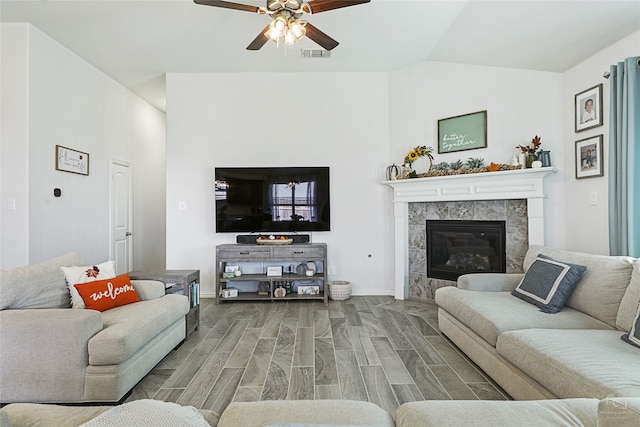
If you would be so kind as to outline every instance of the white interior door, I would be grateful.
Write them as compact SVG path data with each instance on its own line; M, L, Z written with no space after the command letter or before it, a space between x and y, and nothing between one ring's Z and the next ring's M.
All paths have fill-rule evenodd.
M111 196L110 200L111 206L111 219L110 223L111 229L111 259L115 261L115 269L117 275L123 274L132 270L133 262L132 239L132 185L131 180L130 165L124 162L112 160L111 167Z

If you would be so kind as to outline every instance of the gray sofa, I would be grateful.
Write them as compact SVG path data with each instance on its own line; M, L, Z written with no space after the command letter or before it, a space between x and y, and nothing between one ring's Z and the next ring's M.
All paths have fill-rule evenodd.
M462 276L458 279L458 286L441 288L436 291L435 300L439 307L438 320L440 330L508 393L514 398L520 400L555 398L603 398L613 396L640 397L640 349L622 340L621 336L630 330L640 299L640 260L626 257L601 256L536 246L532 246L525 255L524 268L525 273L540 253L561 261L586 266L587 269L562 310L555 314L543 313L535 306L510 294L522 278L524 274L474 274Z
M185 316L189 309L188 299L181 295L164 295L164 283L152 281L131 281L141 301L113 308L103 312L92 310L71 308L69 291L60 266L82 266L82 260L78 254L70 253L41 263L0 272L0 402L117 402L175 347L185 339Z
M531 401L426 401L405 403L396 410L394 417L373 403L341 400L293 401L263 401L230 404L220 416L212 411L183 407L170 403L146 400L133 402L117 407L71 407L37 404L11 404L0 410L0 427L48 426L75 427L88 423L92 427L120 425L142 425L141 421L157 427L167 425L235 427L260 427L264 426L281 427L323 426L416 427L439 427L472 425L478 427L511 427L516 425L532 427L575 426L629 427L640 425L640 398L613 398L601 399L575 399ZM150 409L159 419L153 420L148 419Z

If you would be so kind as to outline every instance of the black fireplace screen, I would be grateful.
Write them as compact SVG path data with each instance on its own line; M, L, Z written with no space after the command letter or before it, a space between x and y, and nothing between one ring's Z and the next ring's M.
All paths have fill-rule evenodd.
M426 220L427 234L427 277L455 281L461 275L469 273L495 272L500 273L506 273L505 233L505 221L458 221Z

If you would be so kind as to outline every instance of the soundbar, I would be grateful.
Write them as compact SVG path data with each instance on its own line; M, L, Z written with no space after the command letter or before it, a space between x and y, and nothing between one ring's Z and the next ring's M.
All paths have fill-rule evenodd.
M284 236L293 240L292 244L302 244L310 242L310 235L306 234L289 234L291 235L273 233L273 235ZM237 235L236 240L238 244L256 244L256 239L262 234L251 234L249 235ZM265 236L269 236L268 234L264 234Z

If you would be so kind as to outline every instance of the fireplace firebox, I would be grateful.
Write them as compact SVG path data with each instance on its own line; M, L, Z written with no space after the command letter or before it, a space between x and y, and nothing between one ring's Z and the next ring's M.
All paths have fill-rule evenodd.
M478 273L489 272L506 273L505 230L505 221L474 221L452 220L426 220L427 240L426 244L427 274L429 278L455 281L461 275L469 273Z

